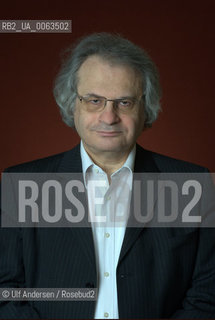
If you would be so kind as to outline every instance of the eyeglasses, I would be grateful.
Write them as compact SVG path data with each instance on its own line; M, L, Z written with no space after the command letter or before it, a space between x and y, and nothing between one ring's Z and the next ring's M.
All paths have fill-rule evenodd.
M116 110L123 113L128 113L133 111L136 104L140 102L143 97L143 96L139 99L128 97L116 99L108 99L104 97L99 96L90 94L85 96L80 96L77 92L77 96L80 101L88 112L98 112L102 111L105 107L108 101L112 101L115 109Z

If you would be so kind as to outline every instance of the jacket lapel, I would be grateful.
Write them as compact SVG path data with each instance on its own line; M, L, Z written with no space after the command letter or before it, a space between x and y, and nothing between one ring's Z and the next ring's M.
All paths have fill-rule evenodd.
M84 252L87 257L89 262L95 267L96 264L95 259L94 247L92 231L91 225L88 221L88 208L87 201L86 192L79 194L79 199L85 208L85 214L84 227L73 227L71 230L82 248L82 252ZM58 168L58 173L79 173L78 179L84 183L82 172L82 163L80 153L80 145L78 145L71 150L64 153Z
M60 173L81 173L82 171L82 165L80 153L80 145L78 145L73 148L73 149L66 152L64 152L63 156L60 163L57 171Z
M138 145L137 144L136 153L135 164L134 169L134 173L148 173L146 172L158 173L160 172L153 158L152 153L152 152L145 150ZM119 264L130 249L131 249L137 239L144 230L143 226L138 228L134 227L128 227L126 230L124 239L120 255L119 262ZM133 218L134 216L131 207L131 212L130 217ZM131 205L133 202L133 192L132 194Z

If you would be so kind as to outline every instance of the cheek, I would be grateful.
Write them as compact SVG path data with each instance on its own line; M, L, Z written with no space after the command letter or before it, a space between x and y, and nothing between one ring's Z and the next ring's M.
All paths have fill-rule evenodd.
M91 116L83 112L80 112L78 109L74 114L74 120L76 129L78 133L82 133L82 134L89 130L95 122L94 118Z
M81 136L82 126L83 128L82 122L82 118L80 114L79 110L76 110L74 113L74 122L76 130L79 135L80 136Z
M140 114L139 117L137 117L133 118L126 122L127 131L129 136L133 137L137 137L142 133L144 125L144 120L142 116Z
M143 131L144 127L145 117L143 112L142 111L141 109L140 111L135 118L135 124L136 132L139 134Z
M137 117L131 118L133 117L129 118L125 117L127 118L122 119L122 122L124 127L128 133L130 135L134 133L137 129L138 127L139 119L135 118Z

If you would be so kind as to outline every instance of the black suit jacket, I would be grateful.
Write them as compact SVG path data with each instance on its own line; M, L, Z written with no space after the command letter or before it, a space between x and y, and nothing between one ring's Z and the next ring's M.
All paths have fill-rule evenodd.
M117 271L117 281L119 318L215 318L215 234L213 229L155 228L127 228L120 255ZM43 228L19 229L9 228L0 230L0 287L74 288L97 287L97 277L94 248L91 228ZM15 318L19 319L28 318L55 319L94 318L95 302L80 301L76 302L58 302L36 301L32 302L0 302L0 318ZM10 168L7 172L81 172L82 170L79 145L70 151ZM147 151L137 146L135 165L135 172L206 172L204 168Z

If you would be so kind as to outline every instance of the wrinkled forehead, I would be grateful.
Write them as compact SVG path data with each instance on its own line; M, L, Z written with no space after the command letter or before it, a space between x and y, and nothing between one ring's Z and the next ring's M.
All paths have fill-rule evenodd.
M77 82L77 87L80 87L84 89L89 87L92 89L97 88L102 89L106 88L108 91L108 88L114 90L118 89L127 90L138 91L136 92L142 91L143 87L142 78L140 74L137 70L125 63L118 61L110 60L106 58L96 55L92 55L85 60L81 66L78 71Z

